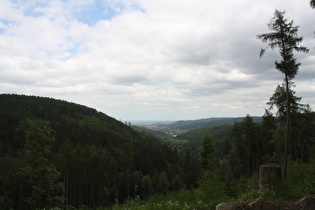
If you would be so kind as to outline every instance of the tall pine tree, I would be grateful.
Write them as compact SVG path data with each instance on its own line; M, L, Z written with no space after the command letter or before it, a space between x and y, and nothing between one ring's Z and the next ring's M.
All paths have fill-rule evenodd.
M216 149L213 143L213 139L212 138L209 134L202 137L202 146L200 154L201 158L201 162L203 170L208 170L213 169L213 160L214 158L213 153L214 153Z
M287 166L288 146L290 139L291 122L290 109L291 111L289 92L290 94L289 85L289 81L293 79L297 73L300 65L300 63L297 63L293 52L303 52L307 53L309 50L305 47L300 45L303 39L302 37L298 36L298 27L293 25L293 21L288 22L288 21L284 16L285 12L282 12L276 9L274 15L267 27L273 32L260 34L256 36L264 42L268 43L268 47L272 49L278 48L281 58L280 62L276 61L275 64L276 69L283 73L286 86L287 113L286 130L286 142L285 146L284 169L284 180L287 176ZM264 55L266 48L260 50L260 58Z

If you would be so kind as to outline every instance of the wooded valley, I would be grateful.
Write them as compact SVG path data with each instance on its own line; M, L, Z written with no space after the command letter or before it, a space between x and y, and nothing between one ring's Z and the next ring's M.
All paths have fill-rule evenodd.
M249 115L233 125L220 125L192 130L176 137L175 143L170 140L161 140L146 132L134 130L129 126L91 108L69 102L42 97L1 94L0 99L0 167L1 205L2 209L17 209L86 207L96 209L120 204L127 205L137 197L143 201L161 196L171 196L175 193L183 193L176 198L189 194L190 199L198 200L209 206L225 199L238 199L248 184L255 185L259 165L269 161L282 164L284 142L282 141L284 133L279 119L266 112L260 123L255 123ZM292 140L290 144L290 163L297 167L308 166L307 173L295 174L292 178L300 177L299 190L292 197L305 193L314 193L315 168L309 166L309 162L315 161L314 152L315 116L313 112L297 113L292 118Z

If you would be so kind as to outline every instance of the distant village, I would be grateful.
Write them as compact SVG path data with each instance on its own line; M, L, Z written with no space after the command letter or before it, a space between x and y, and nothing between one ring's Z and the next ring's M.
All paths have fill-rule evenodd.
M164 126L158 125L146 125L148 126L144 126L148 129L157 131L161 131L168 134L173 135L173 137L177 137L176 136L184 133L188 131L189 130L174 129L167 127L169 126L162 125Z

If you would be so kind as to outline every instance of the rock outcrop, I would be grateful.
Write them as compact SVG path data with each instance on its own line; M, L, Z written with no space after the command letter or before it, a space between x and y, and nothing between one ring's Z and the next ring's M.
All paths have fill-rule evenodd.
M275 210L286 209L285 205L278 203L273 202L264 198L259 198L254 201L248 204L249 209L258 210Z
M312 210L314 210L315 208L315 196L307 196L309 197L305 197L296 202L295 203L294 205L295 209Z
M262 197L255 200L250 201L245 204L237 203L223 203L219 204L216 206L216 210L244 210L242 209L249 210L295 210L299 209L308 210L314 210L315 208L315 196L307 196L295 202L291 202L290 204L285 204L271 201L266 199Z
M241 209L241 204L239 203L222 203L216 206L216 210L237 210Z

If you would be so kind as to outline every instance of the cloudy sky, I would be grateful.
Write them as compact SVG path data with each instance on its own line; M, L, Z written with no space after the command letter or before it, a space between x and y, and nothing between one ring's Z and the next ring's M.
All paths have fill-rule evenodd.
M296 95L303 98L302 103L308 103L315 111L315 10L311 9L308 0L230 0L223 1L205 0L30 0L0 0L0 93L11 93L51 97L81 104L91 107L123 121L146 120L181 120L217 117L259 116L263 115L266 104L278 84L283 81L283 75L274 68L274 61L279 58L277 51L267 51L263 58L259 60L259 50L266 45L256 38L257 34L269 32L267 26L276 9L287 11L285 16L299 26L299 35L304 37L303 44L311 50L308 54L296 54L298 61L302 63L298 74L295 79Z

